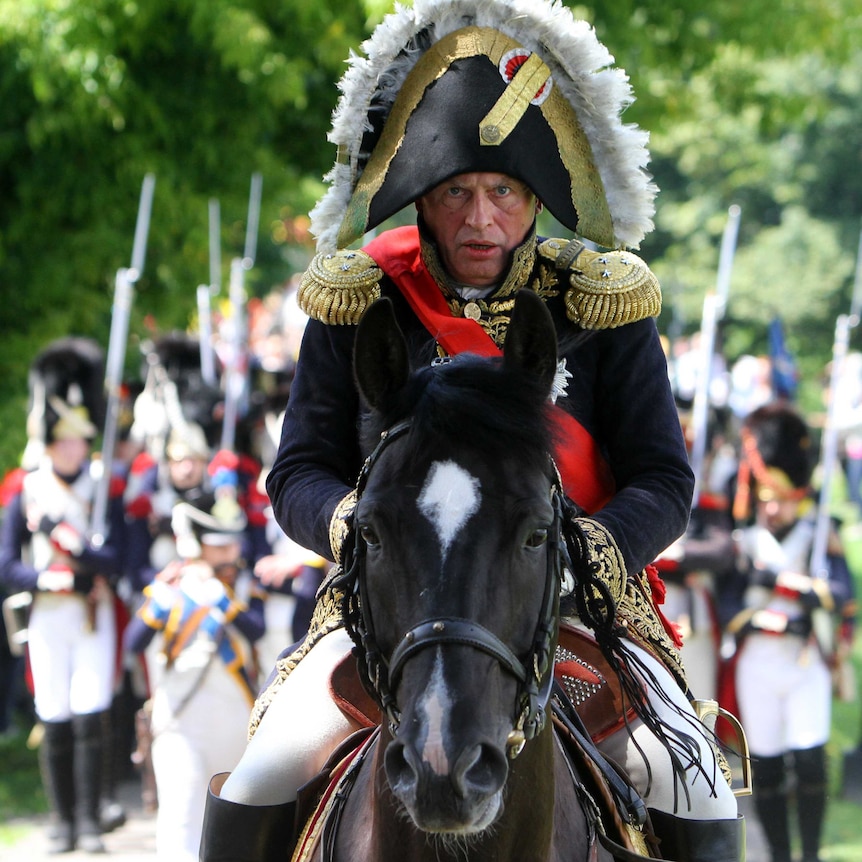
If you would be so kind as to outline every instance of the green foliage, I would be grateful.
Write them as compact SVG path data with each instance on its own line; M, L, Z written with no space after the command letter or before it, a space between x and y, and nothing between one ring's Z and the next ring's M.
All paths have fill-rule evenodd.
M649 242L647 255L666 288L665 324L672 315L685 320L688 333L698 328L704 295L715 288L720 241L730 203L740 204L742 215L726 317L723 327L725 356L731 362L744 353L767 352L766 325L777 315L785 322L789 349L797 355L802 373L801 405L807 410L822 411L822 371L830 359L836 315L849 312L862 214L862 183L851 167L862 159L859 143L862 120L862 52L848 53L844 67L836 64L823 45L794 56L763 56L755 46L733 43L717 46L711 62L690 79L674 124L663 125L652 141L655 173L662 189L656 221L658 229Z
M302 219L320 194L335 153L325 139L345 59L392 6L392 0L123 0L0 0L0 334L5 348L0 363L0 471L14 465L23 447L27 365L48 340L75 332L107 344L115 272L129 263L138 199L144 174L157 176L147 258L133 308L129 367L136 365L134 343L156 329L184 328L194 318L195 288L209 279L208 201L220 201L222 273L243 249L250 177L257 170L264 178L256 264L247 281L249 292L261 294L288 279L309 257ZM829 357L835 315L848 308L862 208L862 15L855 0L726 0L623 0L613 4L568 4L590 22L631 78L637 99L625 116L651 131L652 169L661 188L655 230L641 251L662 278L667 302L662 327L675 309L691 332L698 326L704 294L714 286L719 243L730 203L739 203L743 213L729 308L728 345L735 351L761 349L769 316L778 308L806 327L789 336L803 366L817 376Z
M283 222L307 211L320 192L320 180L335 156L325 139L345 56L364 36L365 11L359 0L324 0L311 4L296 0L213 0L149 0L145 3L104 0L0 0L0 297L3 303L0 330L5 349L0 365L0 419L8 433L0 444L0 465L6 469L16 461L24 443L21 398L26 399L26 366L47 341L71 333L90 335L107 345L115 271L129 265L141 181L151 171L156 183L144 276L138 284L130 331L146 337L145 315L163 330L186 327L193 312L196 285L208 282L208 201L220 200L223 272L244 247L250 176L257 170L264 176L256 266L246 288L267 290L292 274L283 242L275 239Z
M4 764L0 781L0 823L6 823L16 818L26 817L48 812L48 806L41 783L37 751L26 746L27 734L21 731L13 735L4 736L0 741L0 754ZM4 832L0 829L0 846L4 845Z

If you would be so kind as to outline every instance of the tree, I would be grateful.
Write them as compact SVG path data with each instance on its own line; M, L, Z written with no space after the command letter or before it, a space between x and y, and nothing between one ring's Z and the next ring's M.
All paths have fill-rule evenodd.
M87 334L107 344L114 272L129 263L139 190L146 172L157 176L146 265L130 331L144 333L143 316L151 313L163 330L187 325L196 285L208 281L208 199L221 199L223 249L226 259L242 252L250 176L255 170L264 174L258 265L249 280L270 286L289 276L278 238L284 221L306 212L320 190L320 179L335 155L324 142L344 58L365 33L365 13L360 0L212 0L165 0L120 4L107 0L0 0L0 284L4 305L0 328L5 349L0 370L0 398L9 435L0 452L0 463L9 466L22 450L27 365L50 339L71 333Z
M345 59L393 4L391 0L157 0L121 4L110 0L0 0L0 332L5 347L0 365L0 418L7 433L0 445L0 469L14 465L23 447L27 366L48 340L71 333L89 335L107 345L115 271L129 263L139 190L146 172L157 176L147 260L130 327L134 337L146 335L145 314L162 330L186 327L193 316L195 287L208 280L208 200L219 198L222 217L221 243L225 262L242 251L250 175L263 173L263 195L257 261L246 287L259 294L301 269L311 251L302 223L336 154L325 139ZM817 366L828 359L835 314L847 308L862 205L862 55L862 19L857 0L725 0L621 0L592 7L569 2L577 17L586 18L631 77L637 99L625 116L652 132L653 170L661 188L656 225L641 250L667 288L663 327L673 306L683 306L689 329L696 327L704 294L714 286L719 243L729 203L742 205L743 219L731 298L734 350L757 346L765 336L766 316L775 302L790 306L782 268L765 258L808 249L808 265L793 265L804 277L804 296L820 295L807 305L806 344L790 343Z

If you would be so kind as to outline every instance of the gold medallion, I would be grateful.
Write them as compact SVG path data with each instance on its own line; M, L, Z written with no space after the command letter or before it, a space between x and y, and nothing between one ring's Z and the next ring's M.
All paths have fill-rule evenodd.
M480 320L481 316L481 310L479 306L476 302L471 301L466 304L463 309L463 317L476 321Z

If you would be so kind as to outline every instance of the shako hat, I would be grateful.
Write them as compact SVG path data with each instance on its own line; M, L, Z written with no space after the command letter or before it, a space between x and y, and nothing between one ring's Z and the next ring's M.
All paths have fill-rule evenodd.
M227 496L217 496L211 493L205 493L192 503L183 501L175 504L172 510L172 529L176 537L178 554L186 560L199 556L201 544L212 545L223 545L236 542L241 542L247 526L247 517L235 499Z
M212 454L210 447L207 442L206 436L201 426L194 422L183 422L172 427L165 449L165 453L168 459L176 461L190 458L208 461Z
M200 343L198 337L179 331L164 334L141 345L145 360L143 373L150 391L143 403L148 403L154 399L162 402L162 408L166 410L171 427L183 424L183 420L196 424L202 428L209 443L214 445L219 435L222 423L217 419L218 405L225 399L219 387L209 383L205 380L201 364ZM166 379L173 390L170 394L165 386ZM142 424L147 425L147 417L142 417ZM178 408L183 417L175 415Z
M27 434L32 444L39 446L63 439L94 439L104 421L105 408L104 385L104 354L97 342L87 338L72 336L53 341L36 356L29 369L28 384L30 395L30 407L27 420Z
M449 177L473 171L504 173L525 183L563 225L605 248L636 247L653 226L655 187L646 171L648 134L619 118L633 98L626 72L612 66L613 59L587 22L579 20L558 0L416 0L412 9L399 7L385 18L363 45L364 55L353 55L339 85L341 93L329 139L338 146L337 162L326 178L331 187L311 213L311 226L321 252L344 248Z
M787 402L775 401L757 408L745 419L740 431L741 448L736 497L734 503L734 517L741 520L749 516L751 511L751 497L756 494L760 500L776 499L801 501L808 496L814 466L812 441L809 428L802 416Z

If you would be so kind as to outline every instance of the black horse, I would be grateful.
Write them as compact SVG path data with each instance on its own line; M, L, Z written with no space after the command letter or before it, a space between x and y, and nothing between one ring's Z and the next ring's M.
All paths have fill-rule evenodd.
M350 776L353 784L328 843L327 858L342 860L517 860L523 862L610 860L597 838L593 806L571 768L548 717L558 623L561 495L553 462L548 400L557 363L555 329L543 302L526 290L517 297L502 360L462 355L411 374L406 346L387 299L371 306L360 325L355 348L356 378L372 413L363 433L371 451L360 479L352 543L345 557L348 626L358 646L360 672L385 716L379 737Z

